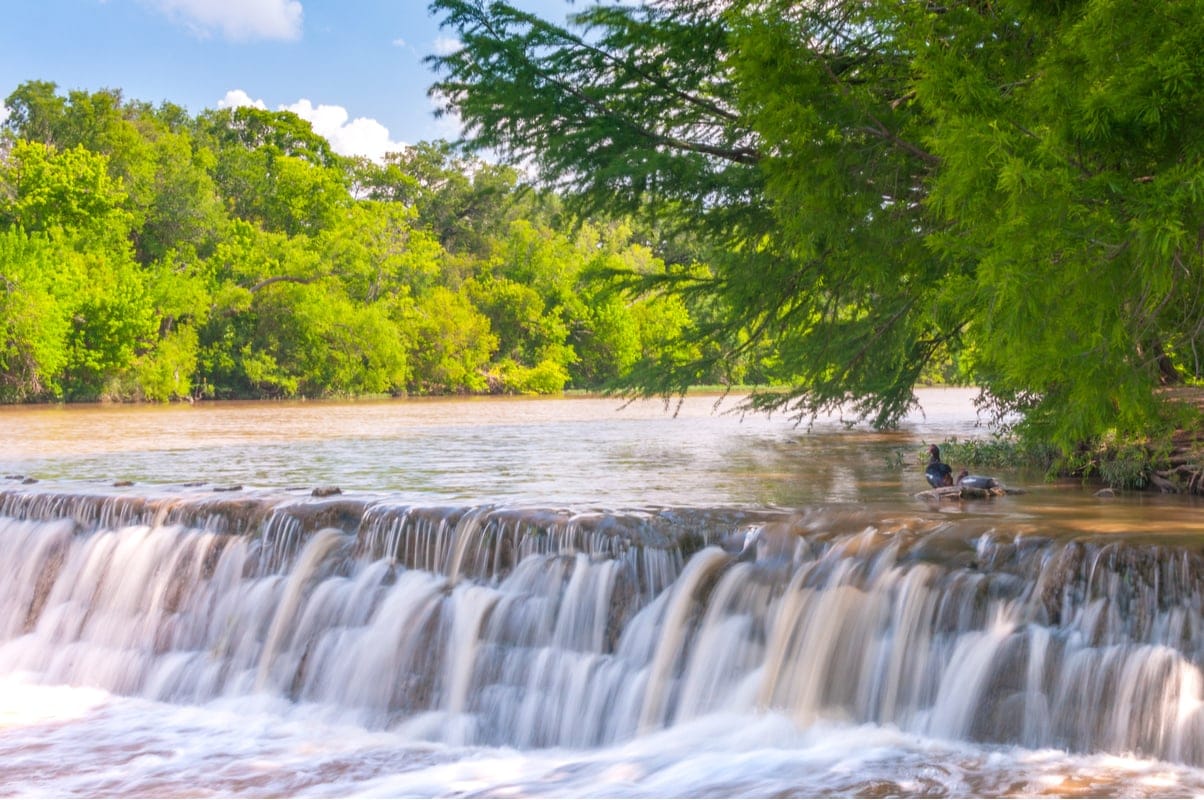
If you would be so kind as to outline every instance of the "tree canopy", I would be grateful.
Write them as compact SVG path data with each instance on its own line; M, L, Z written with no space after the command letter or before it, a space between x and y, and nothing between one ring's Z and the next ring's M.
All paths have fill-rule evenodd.
M661 327L645 324L664 303L655 296L617 297L597 264L657 271L665 267L620 214L572 217L551 194L525 186L514 169L493 165L443 142L420 143L375 162L341 157L294 113L246 109L208 110L193 118L175 106L126 101L118 90L60 93L54 83L22 83L5 101L11 110L0 140L0 402L115 399L268 398L485 392L558 392L567 387L599 388L627 377L639 353L656 352L666 340Z
M903 3L885 0L656 0L584 3L560 25L496 0L434 0L431 5L461 46L430 61L439 74L431 93L465 123L465 142L418 143L376 162L340 156L298 116L284 111L229 109L190 115L178 106L127 100L118 89L61 92L53 82L29 81L8 95L0 143L0 402L478 392L553 392L572 387L672 396L699 384L753 384L749 407L806 417L841 407L885 428L911 408L916 384L935 379L979 385L988 411L1066 452L1102 438L1150 437L1184 422L1162 388L1204 380L1204 0L1099 0Z
M1068 449L1102 437L1152 436L1177 420L1159 387L1202 378L1204 211L1201 117L1204 112L1204 1L1105 0L902 3L889 1L677 0L586 4L559 25L495 0L434 0L431 7L462 43L455 52L430 58L440 76L431 91L464 120L467 142L531 167L575 209L621 208L655 232L666 269L611 277L638 291L658 290L681 300L691 313L669 345L632 367L630 384L648 395L678 392L724 365L740 365L741 377L788 388L758 390L749 405L806 416L849 405L881 427L897 422L913 403L915 384L934 374L983 387L985 404L1000 418L1018 413L1020 430ZM671 243L692 241L680 262Z

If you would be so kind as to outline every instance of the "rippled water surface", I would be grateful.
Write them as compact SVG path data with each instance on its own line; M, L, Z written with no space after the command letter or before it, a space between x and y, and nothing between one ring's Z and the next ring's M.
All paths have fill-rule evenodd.
M610 398L486 398L360 402L217 403L194 406L132 406L0 407L0 472L57 482L237 485L266 488L337 486L346 491L391 493L415 502L521 503L639 508L651 505L770 505L792 507L816 503L852 503L912 507L913 494L927 488L921 472L924 446L951 438L989 438L973 407L974 389L919 390L920 407L895 432L881 433L832 417L801 425L784 416L739 415L735 398L691 396L681 406L653 400L626 403ZM1150 526L1151 533L1201 533L1199 505L1190 500L1141 493L1102 502L1093 496L1094 486L1046 484L1042 475L1004 472L997 477L1028 492L993 506L972 505L972 513L1032 515L1072 529L1122 533Z
M820 420L809 430L786 418L737 414L735 399L691 397L682 405L597 398L416 400L348 403L229 403L188 406L109 406L0 409L0 421L8 430L0 464L4 469L50 479L233 483L262 486L325 483L352 489L395 492L426 499L609 503L796 503L801 501L858 499L909 487L914 477L888 467L887 460L927 437L978 434L968 391L927 393L926 416L917 412L899 434L877 435L863 429L849 432L837 419Z

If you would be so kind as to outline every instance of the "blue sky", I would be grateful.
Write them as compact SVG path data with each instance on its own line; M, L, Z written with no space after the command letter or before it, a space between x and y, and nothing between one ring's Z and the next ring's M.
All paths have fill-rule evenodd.
M377 157L398 145L439 138L454 139L459 132L454 120L435 120L426 90L434 78L422 58L454 44L453 31L442 31L427 9L428 0L7 0L0 18L0 100L26 80L55 81L63 94L72 89L120 88L126 98L158 103L165 100L184 106L191 113L238 103L253 103L272 110L288 108L304 117L340 151ZM574 9L568 0L520 0L519 6L559 22Z

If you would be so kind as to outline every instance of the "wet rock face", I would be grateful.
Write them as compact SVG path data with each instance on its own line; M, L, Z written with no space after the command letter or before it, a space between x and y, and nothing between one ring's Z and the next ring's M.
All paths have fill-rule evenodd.
M296 521L304 532L311 532L325 528L334 528L352 534L359 530L367 504L364 500L346 499L340 498L337 492L313 501L277 505L273 510L273 514L287 517Z

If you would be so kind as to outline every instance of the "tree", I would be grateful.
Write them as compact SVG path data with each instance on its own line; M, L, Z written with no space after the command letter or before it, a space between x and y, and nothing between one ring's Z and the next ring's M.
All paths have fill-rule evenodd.
M0 165L0 226L12 226L31 232L67 231L91 244L124 251L132 222L123 206L126 198L121 182L109 176L106 158L78 146L64 150L28 140L17 140Z
M261 396L320 396L324 394L350 395L401 391L408 377L405 345L397 329L380 307L356 305L339 290L335 281L325 280L307 284L286 282L265 286L256 292L251 311L254 322L248 342L239 350L245 375Z
M137 355L151 347L157 332L158 324L144 275L129 255L95 251L84 253L71 253L72 257L82 261L84 277L73 310L68 362L65 368L64 388L66 397L73 400L95 400L123 394L119 383L135 362Z
M393 298L405 298L425 292L439 281L443 252L439 242L428 231L415 229L415 213L401 204L362 200L346 210L319 235L316 243L333 273L339 276L351 297L362 303L372 303Z
M659 347L665 331L681 330L680 302L665 316L653 301L604 292L616 281L592 274L602 262L642 271L655 262L629 228L574 219L554 194L521 183L518 170L489 163L442 142L405 148L382 165L340 158L296 115L251 109L204 113L194 120L177 106L125 101L119 89L59 94L53 83L28 82L9 97L15 109L0 143L0 269L6 292L0 307L0 399L151 399L470 391L552 392L614 378Z
M758 184L757 172L747 169L761 158L753 131L743 123L735 106L734 86L721 66L727 28L704 9L682 2L652 6L593 6L575 17L581 35L499 2L476 0L436 0L431 6L457 34L463 46L455 52L429 59L445 76L432 87L432 95L445 99L445 110L461 114L473 147L492 149L538 168L546 180L592 207L645 212L678 204L684 212L730 214L732 202Z
M68 362L68 341L74 308L74 295L83 281L76 260L64 257L63 251L42 234L31 235L14 228L0 232L0 280L4 288L0 295L0 402L19 402L61 397L61 375Z
M210 174L217 160L210 150L196 148L188 134L165 132L158 135L151 146L153 165L152 185L144 210L144 222L135 232L134 238L140 261L147 264L160 260L171 250L186 246L204 256L211 252L227 221L215 184Z
M252 108L241 107L203 114L198 121L200 146L213 150L216 157L212 175L232 214L242 219L261 223L267 230L313 235L332 223L351 200L348 190L348 175L326 140L314 133L310 125L290 111L270 112Z
M480 257L488 256L491 238L504 234L506 225L514 219L520 193L516 170L457 154L449 143L441 141L433 143L420 143L387 155L383 165L364 169L359 177L361 191L371 199L401 203L415 210L419 226L428 227L448 251Z
M899 132L910 112L890 108L907 65L891 50L874 46L865 14L847 14L835 4L760 4L766 13L742 15L690 0L635 6L592 6L574 17L577 33L496 2L438 0L434 4L465 46L434 61L448 75L434 86L464 118L472 142L536 164L552 184L582 199L586 208L610 207L664 220L672 229L691 228L703 236L708 271L685 267L636 277L633 286L672 285L691 307L706 304L715 313L684 329L704 347L683 343L677 353L696 352L699 357L636 371L636 389L644 393L678 393L764 346L771 348L785 371L765 377L794 384L786 393L767 390L752 395L752 406L813 414L853 401L880 426L893 423L911 406L913 382L960 325L944 332L932 324L932 297L941 272L915 235L917 182L934 159ZM792 126L796 109L806 110L798 127Z
M490 320L478 311L463 291L458 292L438 285L419 299L407 315L404 327L410 347L409 360L412 367L410 387L413 392L424 394L440 394L484 391L488 386L486 377L489 360L497 346L497 337L490 331Z
M26 81L3 100L10 113L4 123L5 127L14 132L20 138L46 145L58 144L56 131L65 113L66 100L58 95L56 83L44 81Z
M327 140L315 133L309 123L290 111L271 111L245 106L228 109L204 112L198 119L198 127L203 134L213 140L215 151L236 148L247 151L261 151L303 160L317 167L335 167L340 162Z
M464 284L465 291L475 307L488 318L497 342L494 363L496 368L497 390L520 393L548 393L561 391L569 379L568 366L576 357L567 341L567 328L556 309L549 309L537 289L503 276L488 275L471 279Z
M458 51L431 59L443 75L432 90L464 119L469 143L536 166L544 180L572 195L578 207L622 209L673 233L693 232L704 266L670 262L662 272L630 278L635 289L658 285L682 300L692 315L673 358L663 354L632 373L635 392L678 393L725 364L757 365L758 378L790 388L753 393L749 405L807 416L849 405L881 427L895 423L914 401L913 386L933 366L955 359L1002 412L1020 410L1028 432L1069 448L1103 434L1148 435L1165 419L1155 389L1176 374L1199 376L1200 292L1199 52L1204 41L1199 0L1162 3L1154 14L1136 0L914 4L881 1L796 3L785 0L673 0L630 6L595 3L559 27L501 1L436 0L432 5L463 44Z
M918 60L917 98L934 118L929 141L943 163L927 202L947 229L930 241L948 262L975 265L967 291L978 309L972 365L1000 409L1022 411L1026 430L1068 448L1095 435L1140 436L1173 421L1159 404L1158 386L1204 375L1199 355L1204 335L1204 260L1200 245L1204 221L1204 146L1199 135L1204 119L1202 3L1177 1L1150 5L1119 0L1096 0L1048 7L1035 3L1010 3L992 13L964 8L925 21L932 37L946 44L924 50Z

